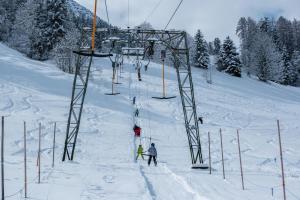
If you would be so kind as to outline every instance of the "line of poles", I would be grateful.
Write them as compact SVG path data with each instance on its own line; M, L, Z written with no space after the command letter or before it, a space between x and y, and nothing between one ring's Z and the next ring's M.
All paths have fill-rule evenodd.
M5 198L5 177L4 164L5 130L4 118L2 115L1 120L1 186L2 190L1 195L2 200L6 199ZM280 123L278 119L277 121L278 137L281 166L282 189L283 193L283 199L286 200L286 187L284 169L281 134ZM28 199L28 187L27 166L27 130L26 123L24 120L24 197ZM42 151L41 150L42 142L41 138L42 130L42 126L39 122L38 143L38 154L37 158L38 174L38 183L41 184L41 155ZM244 179L244 174L243 170L242 159L239 130L236 131L237 137L238 150L240 170L242 189L245 190ZM222 128L219 131L221 149L222 165L222 169L223 179L226 179L225 173L224 156L224 150L222 132ZM52 168L55 164L55 159L56 131L57 127L55 122L54 124L53 136L52 155ZM209 165L209 174L212 174L211 149L211 135L208 131L208 143ZM274 192L272 187L272 196Z
M283 157L282 148L281 134L280 123L278 119L277 122L279 149L281 165L281 170L282 186L283 196L283 200L286 200L286 187L284 169ZM242 190L245 190L244 177L243 165L242 158L241 150L240 137L239 131L238 128L236 134L238 150L239 160L240 172L241 178L241 182ZM224 154L223 137L222 133L222 129L219 129L220 144L221 150L222 173L224 181L226 178L225 173ZM209 169L209 174L212 174L211 153L211 134L212 133L208 132L208 149ZM274 192L274 188L271 188L271 191L273 197Z
M5 180L4 161L5 133L5 127L4 118L2 115L1 120L1 199L3 200L6 198L5 193ZM27 162L27 126L25 121L24 120L23 127L23 135L24 141L23 139L24 151L24 186L22 190L24 190L24 198L28 198L28 184L27 167L28 169ZM42 183L41 182L41 155L42 151L41 150L42 144L42 140L41 136L42 132L42 127L41 123L39 123L38 144L38 151L37 160L38 174L37 179L38 177L38 184ZM56 131L57 127L55 121L54 126L53 135L52 156L52 168L54 168L55 162L55 158L56 138Z

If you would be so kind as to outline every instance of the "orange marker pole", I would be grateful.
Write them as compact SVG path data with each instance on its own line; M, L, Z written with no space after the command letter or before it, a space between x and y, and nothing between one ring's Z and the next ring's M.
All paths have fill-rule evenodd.
M94 9L93 25L92 34L92 51L96 50L95 49L95 37L96 31L97 15L97 0L95 0Z

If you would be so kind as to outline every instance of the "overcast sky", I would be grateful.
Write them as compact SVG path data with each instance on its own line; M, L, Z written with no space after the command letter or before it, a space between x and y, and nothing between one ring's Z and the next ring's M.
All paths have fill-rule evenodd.
M273 17L277 17L281 15L291 19L295 18L300 19L300 0L184 0L178 12L171 23L169 28L183 29L188 31L190 34L194 34L197 29L201 29L206 39L210 41L219 36L222 40L228 35L232 37L236 42L238 40L235 34L236 25L240 17L244 16L248 17L249 16L258 19L265 16ZM167 23L170 17L180 1L181 0L129 0L130 4L130 26L141 24L145 19L158 29L163 29ZM107 0L110 20L112 24L125 28L128 22L128 0ZM104 0L98 0L98 14L101 18L106 19L105 7ZM94 0L76 0L76 1L92 10L93 8ZM156 10L152 14L151 11L159 4Z

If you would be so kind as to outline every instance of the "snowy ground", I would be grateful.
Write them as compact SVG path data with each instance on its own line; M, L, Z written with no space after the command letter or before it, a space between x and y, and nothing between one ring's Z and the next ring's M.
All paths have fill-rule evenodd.
M120 80L123 84L116 86L121 95L117 96L105 96L104 93L110 91L111 71L109 60L95 60L92 78L89 87L74 162L61 163L62 152L73 77L58 70L53 64L33 61L0 44L0 115L5 115L5 195L11 199L23 199L23 121L27 122L28 160L28 196L32 199L50 200L69 199L122 199L169 200L173 199L248 200L282 199L280 164L276 120L279 119L282 127L283 152L286 177L287 199L292 200L300 199L300 151L298 147L300 143L300 88L296 88L258 82L255 78L235 78L213 71L213 84L207 84L203 70L193 69L193 75L199 116L203 116L205 124L200 126L204 158L207 163L208 151L207 132L211 131L212 143L212 176L207 171L191 170L190 165L190 158L183 121L180 98L164 101L155 100L150 97L161 94L161 65L151 64L148 71L143 73L143 82L138 82L132 64L127 64ZM147 148L150 141L145 137L152 137L158 149L158 167L148 167L145 160L134 161L135 151L140 140L133 137L132 129L134 108L130 100L135 95L137 99L137 105L140 110L140 117L138 121L143 130L141 143ZM37 184L37 169L36 164L38 141L38 122L42 123L42 156L41 160L42 174L41 184ZM236 128L240 129L241 144L246 190L241 189L236 133ZM178 95L177 83L174 68L167 68L168 95ZM53 122L57 122L58 129L55 168L51 167L52 154ZM222 172L219 133L221 127L223 132L226 181L222 177ZM270 195L273 187L274 196Z

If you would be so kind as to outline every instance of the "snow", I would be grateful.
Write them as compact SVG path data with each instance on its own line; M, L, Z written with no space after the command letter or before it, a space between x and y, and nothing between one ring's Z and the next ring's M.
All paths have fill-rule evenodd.
M299 131L300 103L300 89L271 83L258 82L255 77L236 78L213 70L212 84L207 84L204 71L200 69L193 69L193 75L198 113L204 120L204 124L200 126L203 154L206 163L208 163L208 151L207 132L210 131L212 142L212 176L206 171L192 169L182 113L180 98L163 101L155 100L150 97L161 95L161 65L150 63L147 72L142 71L142 82L138 81L133 65L127 61L120 81L124 84L116 85L116 89L122 95L105 97L104 93L110 92L112 71L110 61L106 59L95 59L83 114L81 127L74 162L61 162L73 76L63 73L50 62L33 61L0 43L0 115L5 116L5 195L12 199L21 199L23 195L23 163L23 121L26 121L27 129L28 179L28 196L32 199L74 199L112 199L173 200L177 199L212 200L233 200L282 199L280 162L276 119L280 119L287 192L287 199L292 200L300 199L300 151L298 147L300 143ZM140 141L146 150L149 146L149 137L155 142L158 152L158 166L147 166L146 161L141 160L135 161L135 152ZM179 95L175 71L172 67L166 67L166 75L167 95ZM131 101L134 95L137 99L137 106L140 110L140 116L137 122L142 128L142 140L133 137L133 113L135 109ZM38 141L38 123L42 124L41 184L37 184L37 168L36 164ZM245 192L241 187L236 135L237 128L240 132L242 156L245 179ZM53 123L57 121L57 137L55 167L51 167L52 157ZM222 172L219 133L221 127L223 135L226 181L222 177ZM274 197L271 196L271 187L274 191Z

